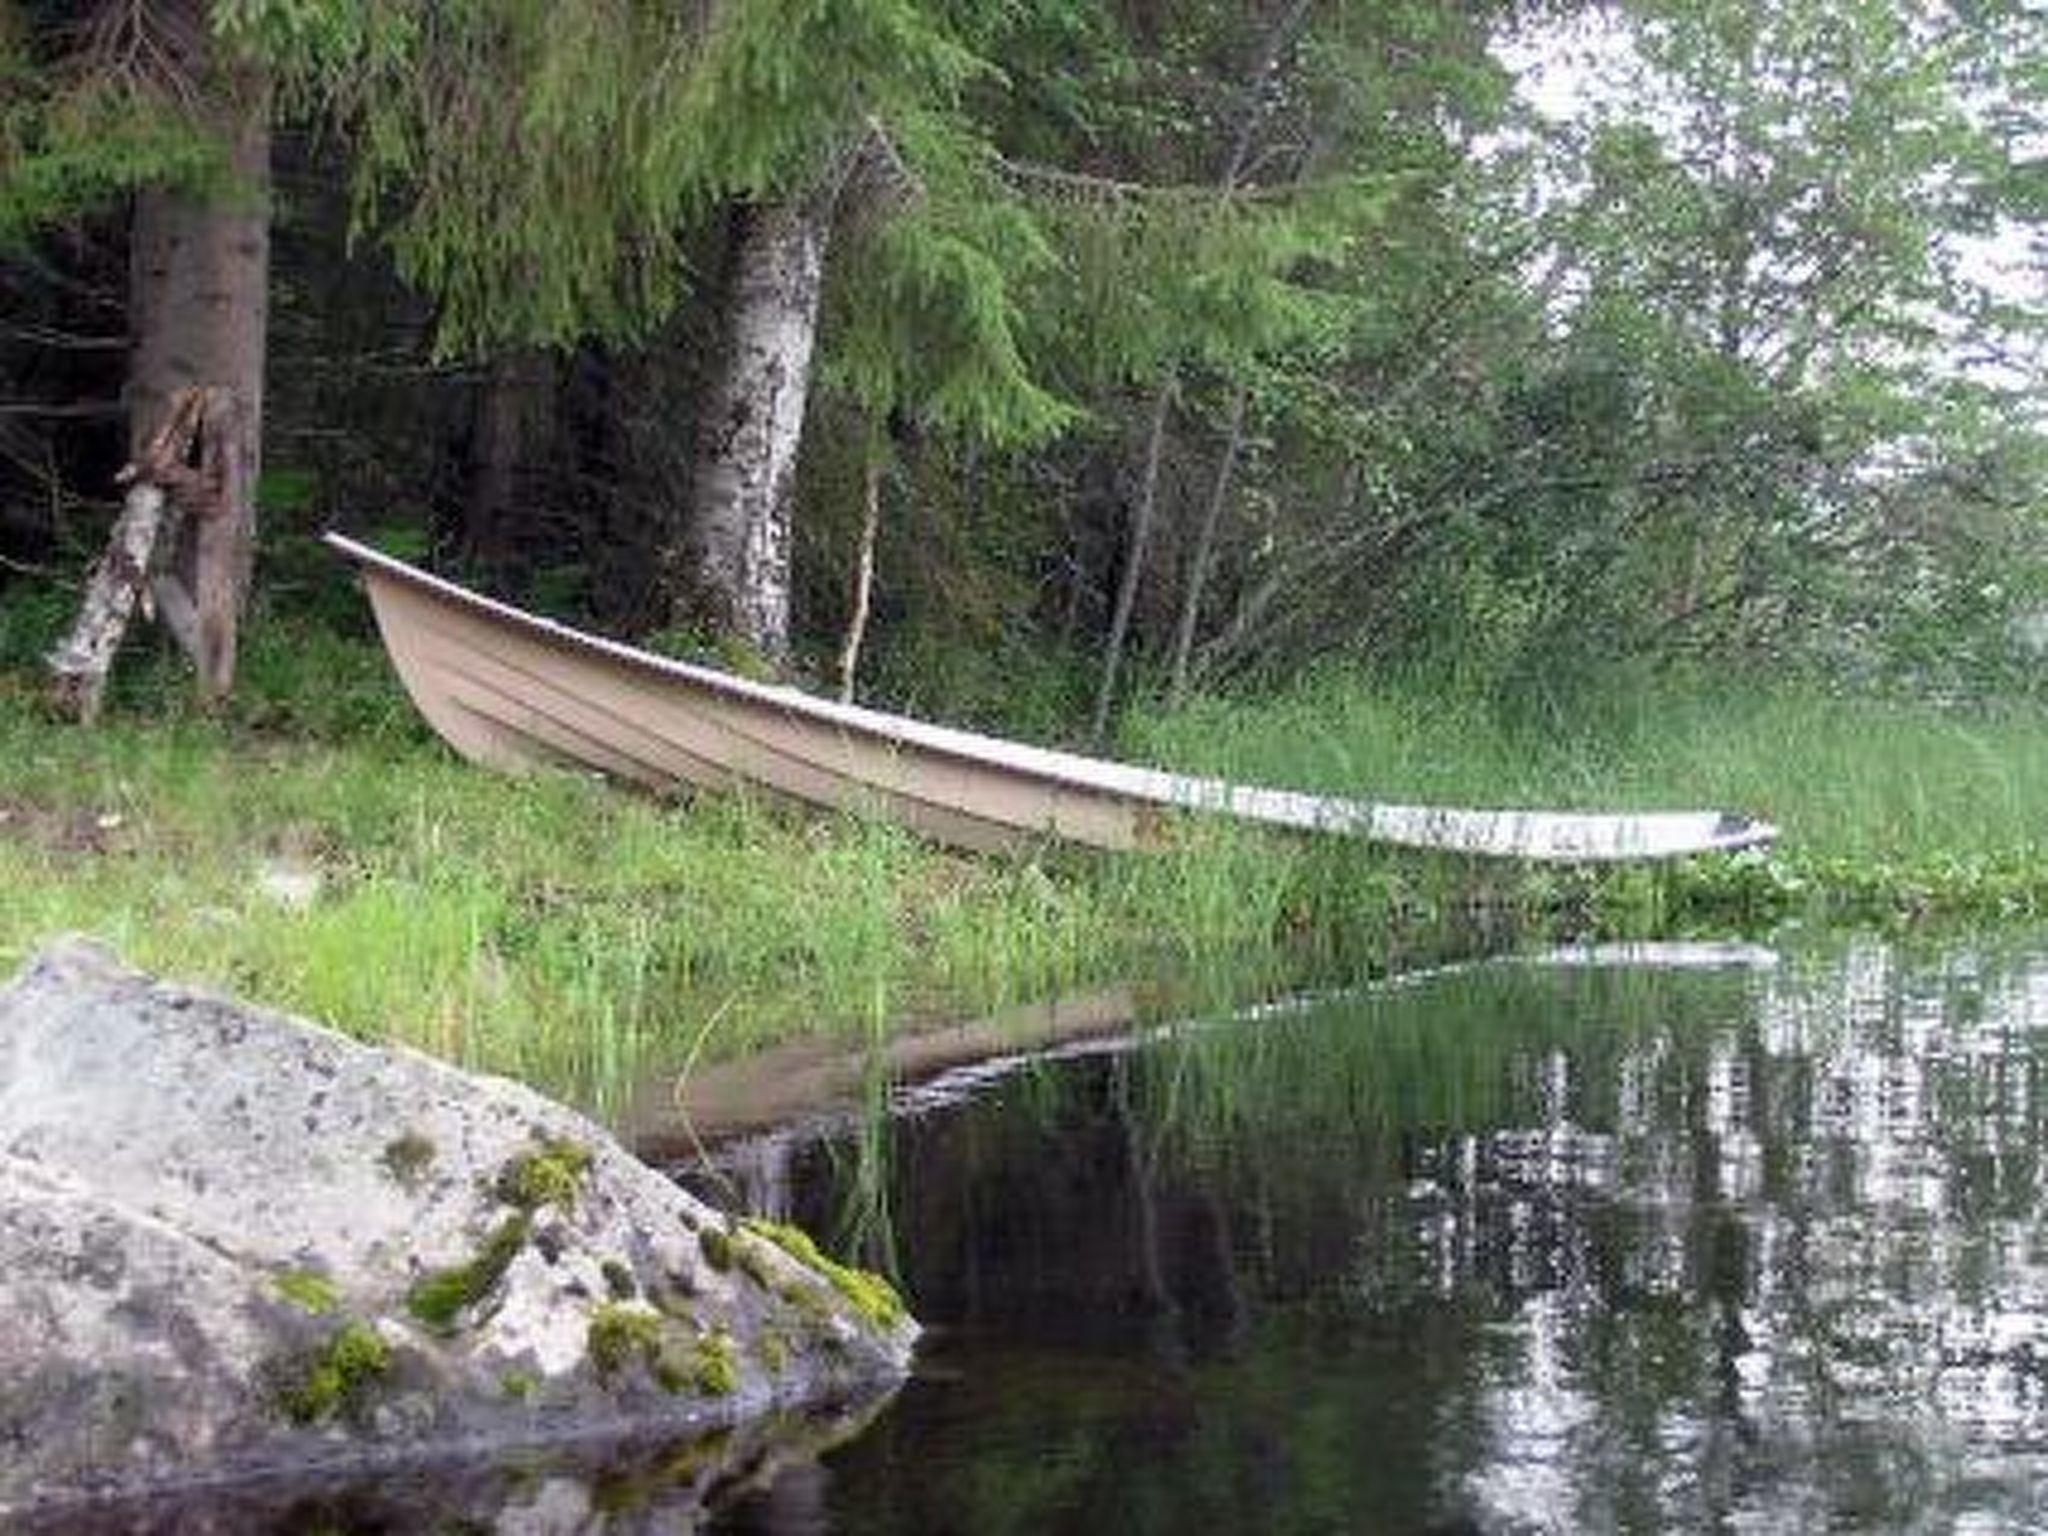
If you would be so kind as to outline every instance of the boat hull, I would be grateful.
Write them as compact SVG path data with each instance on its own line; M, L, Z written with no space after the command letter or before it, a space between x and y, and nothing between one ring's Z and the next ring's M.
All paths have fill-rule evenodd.
M991 851L1048 838L1114 850L1160 846L1182 812L1221 814L1262 824L1482 855L1569 861L1655 858L1756 845L1775 835L1764 823L1710 811L1624 815L1383 805L1162 772L1040 748L821 699L647 653L524 613L331 533L326 541L361 571L387 649L415 705L443 738L470 761L509 771L556 764L594 770L656 790L753 788L808 805L880 817L954 846Z

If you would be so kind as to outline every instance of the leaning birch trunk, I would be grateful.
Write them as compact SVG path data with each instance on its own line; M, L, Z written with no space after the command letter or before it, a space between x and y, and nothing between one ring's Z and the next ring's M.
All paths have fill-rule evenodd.
M163 188L145 188L135 199L130 279L133 352L129 376L131 452L139 458L145 438L178 390L194 385L225 389L234 400L233 420L209 423L222 451L221 503L210 516L189 519L165 568L161 605L183 645L197 670L202 698L216 702L233 686L240 621L252 570L255 529L254 491L260 469L269 238L270 91L256 72L195 61L193 72L207 77L209 125L219 134L231 174L227 186L203 194ZM195 16L187 30L207 35L199 0L176 0Z
M165 491L153 484L137 483L130 489L107 546L89 578L86 595L70 633L48 657L56 707L82 724L94 724L101 710L107 674L142 593L161 528L166 502Z
M211 486L205 469L195 472L187 463L210 417L225 408L217 394L187 389L169 404L169 413L119 477L130 486L106 548L88 578L85 596L71 631L46 660L53 675L53 703L82 724L92 725L100 714L107 675L134 613L149 587L160 544L167 533L175 536L180 515L193 503L203 503ZM179 615L160 609L160 615L176 631ZM210 443L201 457L213 458Z
M736 636L771 662L783 660L788 650L793 485L803 425L829 232L830 198L818 197L763 205L743 212L726 353L700 433L686 551L689 617Z

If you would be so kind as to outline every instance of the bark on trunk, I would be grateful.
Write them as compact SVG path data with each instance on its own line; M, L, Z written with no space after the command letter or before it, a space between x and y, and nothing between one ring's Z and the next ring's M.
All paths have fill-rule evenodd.
M55 707L84 725L94 724L100 714L107 674L141 595L162 524L167 497L153 484L137 483L130 490L107 546L88 581L87 592L71 632L49 656Z
M48 657L56 708L85 725L94 724L100 712L107 675L135 610L150 585L160 540L177 532L180 520L188 511L204 518L216 506L222 465L216 441L201 444L201 465L195 472L189 461L211 414L224 420L231 408L223 395L188 389L178 397L167 418L140 449L120 478L132 484L106 547L88 579L85 596L70 633ZM175 634L189 634L197 626L190 600L176 584L158 581L158 615Z
M189 519L165 577L186 589L169 597L172 612L187 595L192 617L188 644L204 699L217 700L231 688L235 669L238 623L246 598L255 543L254 491L260 465L267 298L270 128L268 88L260 79L221 70L209 77L213 109L231 174L228 185L206 196L151 188L136 196L131 249L131 326L134 344L128 386L131 448L138 456L176 391L187 386L215 386L231 392L235 403L224 456L223 504L214 516Z
M549 355L535 348L521 348L493 357L477 396L471 450L471 477L464 509L463 542L466 555L487 570L502 569L516 546L515 512L524 504L519 494L519 473L526 445L545 412L553 381Z
M829 199L820 197L743 210L737 271L731 294L731 324L722 371L710 393L693 479L683 620L736 636L771 662L787 657L790 627L790 564L793 487L803 424L830 224Z

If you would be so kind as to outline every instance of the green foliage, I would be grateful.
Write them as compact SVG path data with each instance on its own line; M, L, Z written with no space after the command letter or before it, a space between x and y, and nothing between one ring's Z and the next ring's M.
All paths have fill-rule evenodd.
M2012 360L2038 339L2040 316L1996 299L1962 242L1993 227L2005 157L1987 103L2037 110L1979 73L1984 40L1962 19L1874 4L1781 3L1747 9L1689 0L1643 0L1609 33L1584 116L1538 139L1539 193L1512 161L1503 193L1540 207L1499 227L1524 262L1533 242L1555 285L1538 345L1491 364L1498 385L1472 472L1501 489L1451 508L1431 593L1438 648L1468 648L1472 635L1531 674L1568 671L1603 652L1718 654L1950 691L2013 669L2012 621L2029 610L2048 562L2029 473L2041 440Z
M218 143L167 92L163 83L141 78L88 74L73 79L37 40L0 32L0 252L20 246L41 229L76 219L143 185L205 186L216 183L224 167Z
M494 4L400 6L409 23L383 50L359 50L352 74L329 91L358 143L360 223L388 238L406 276L438 300L443 349L474 350L501 339L560 342L591 334L644 335L686 292L680 236L729 201L819 194L832 186L875 124L943 107L983 67L925 7L902 0L772 0L698 15L650 0L504 1Z
M414 39L414 20L404 6L351 4L349 0L210 0L209 15L213 34L241 55L261 62L288 79L333 80L360 66L363 60L404 51Z
M825 362L826 379L878 418L900 409L946 433L1002 445L1023 445L1055 435L1074 420L1074 410L1038 384L1025 353L1018 287L1053 259L1043 235L1028 214L991 187L952 202L932 193L892 220L835 267L830 352Z

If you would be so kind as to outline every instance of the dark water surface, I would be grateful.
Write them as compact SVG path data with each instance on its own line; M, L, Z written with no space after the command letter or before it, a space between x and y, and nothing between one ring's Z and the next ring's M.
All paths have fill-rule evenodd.
M2048 1529L2048 1221L2041 1170L2048 1120L2048 945L1913 951L1840 941L1776 963L1761 953L1677 954L1688 965L1495 963L1011 1074L977 1095L862 1138L757 1150L754 1200L849 1241L892 1242L915 1311L933 1326L918 1377L862 1436L723 1508L710 1528L728 1533L1732 1531Z

